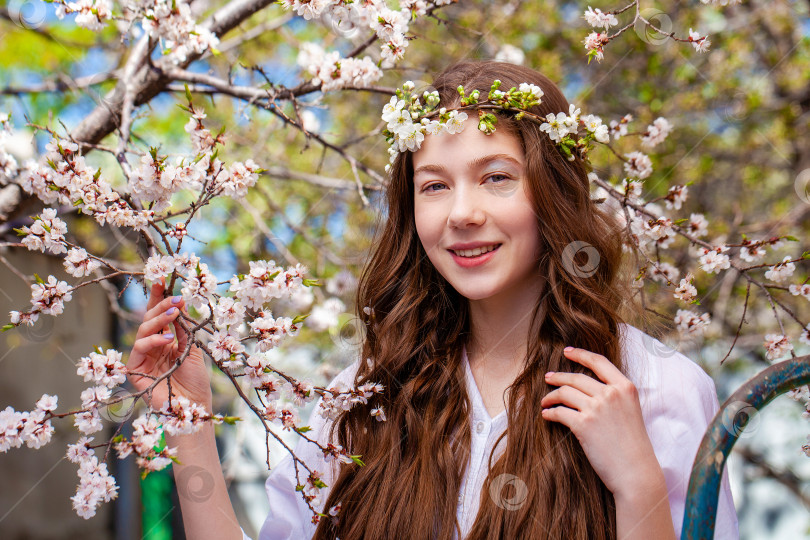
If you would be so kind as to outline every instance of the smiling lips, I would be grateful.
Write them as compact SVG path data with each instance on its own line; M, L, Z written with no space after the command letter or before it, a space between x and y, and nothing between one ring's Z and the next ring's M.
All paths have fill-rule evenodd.
M448 249L456 263L465 268L473 267L483 264L493 257L495 252L501 246L500 242L495 244L481 245L466 249Z
M491 244L469 249L461 249L463 250L455 249L451 249L450 251L459 256L464 257L475 257L494 250L501 245L499 244Z

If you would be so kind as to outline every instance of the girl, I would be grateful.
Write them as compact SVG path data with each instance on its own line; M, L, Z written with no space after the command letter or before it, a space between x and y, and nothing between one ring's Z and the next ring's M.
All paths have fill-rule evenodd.
M329 488L319 504L330 516L316 524L300 493L291 457L284 458L266 481L271 511L259 535L260 540L309 538L374 539L528 538L571 539L665 539L679 537L688 480L699 442L718 405L713 382L695 363L624 322L624 313L632 313L631 294L622 269L621 228L590 197L587 164L578 156L569 161L547 131L504 110L494 110L498 127L490 133L480 130L478 114L456 115L450 133L427 135L393 159L387 191L387 214L358 287L357 306L366 328L360 359L334 378L329 388L379 382L385 391L329 421L315 410L308 424L322 445L331 442L362 456L365 465L326 462L315 445L301 440L295 453L320 472ZM201 470L214 479L215 488L205 500L181 496L183 518L188 538L242 538L225 486L210 424L194 435L166 438L169 445L178 447L180 464L173 465L178 480ZM486 95L496 78L505 90L526 83L542 90L542 101L530 110L541 116L570 110L566 99L550 79L528 68L496 62L468 62L449 67L433 83L444 108L460 107L459 85ZM185 347L183 332L171 346L159 332L174 322L184 302L162 297L163 285L156 284L129 361L131 371L159 375L168 357ZM202 355L196 350L173 376L172 389L211 409L211 395ZM737 538L737 523L725 473L715 538ZM152 397L159 404L167 399L166 388ZM150 381L131 376L139 390ZM385 114L398 114L393 103Z

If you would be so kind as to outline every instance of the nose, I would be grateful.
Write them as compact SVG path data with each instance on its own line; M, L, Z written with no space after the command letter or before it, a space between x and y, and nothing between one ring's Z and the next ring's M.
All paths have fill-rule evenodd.
M472 190L462 188L455 191L451 209L447 219L449 228L462 229L483 224L486 219L486 214L481 201Z

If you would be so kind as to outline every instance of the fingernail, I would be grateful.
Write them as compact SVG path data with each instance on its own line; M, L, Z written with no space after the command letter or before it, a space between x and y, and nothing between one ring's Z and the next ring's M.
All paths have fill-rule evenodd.
M167 315L173 315L177 310L177 308L175 307L170 307L166 312Z
M179 303L181 301L182 297L183 296L176 296L172 297L172 303L175 304Z
M545 374L546 377L550 377L556 372L550 371Z
M573 350L574 348L575 347L567 346L569 347L565 347L564 350L565 352L569 352Z
M174 334L170 333L165 333L161 335L165 338L163 339L172 339L174 338Z

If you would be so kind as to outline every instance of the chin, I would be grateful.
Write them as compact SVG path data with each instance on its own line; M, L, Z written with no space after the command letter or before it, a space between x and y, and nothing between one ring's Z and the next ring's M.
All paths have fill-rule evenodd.
M494 295L497 291L491 287L476 287L472 286L468 283L461 286L457 286L451 282L451 286L461 295L469 300L480 300L488 298Z

